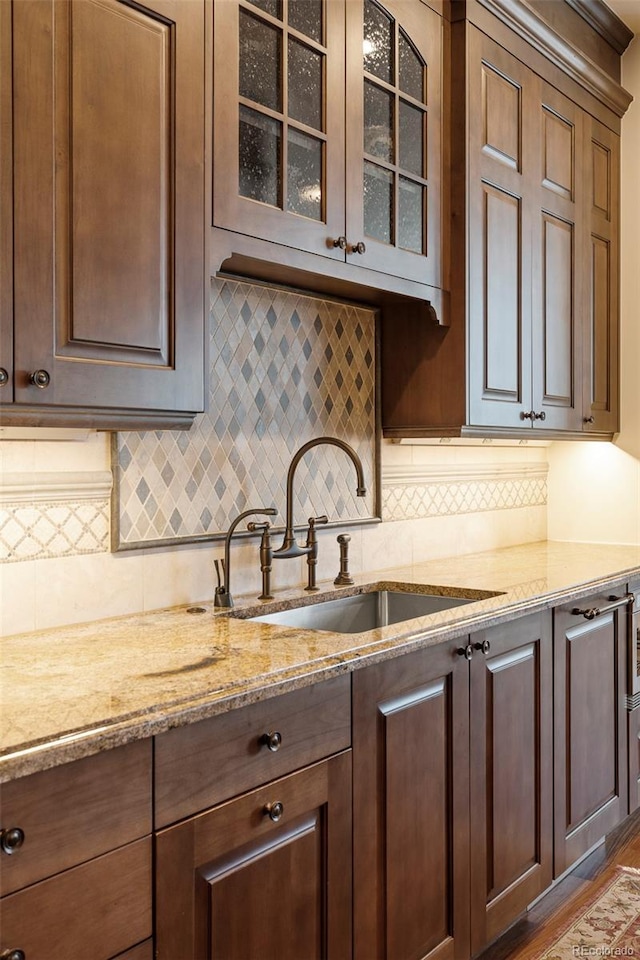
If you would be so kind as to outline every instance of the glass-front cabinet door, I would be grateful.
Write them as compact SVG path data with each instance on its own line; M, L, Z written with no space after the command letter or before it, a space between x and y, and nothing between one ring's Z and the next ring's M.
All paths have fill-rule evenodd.
M441 76L442 18L420 0L398 0L351 2L347 1L347 217L348 251L360 255L362 266L440 286L441 124Z
M214 13L213 225L419 282L440 286L442 17L421 0L333 0L215 0Z
M344 200L345 78L344 74L345 18L344 0L218 0L214 5L214 70L213 225L274 241L314 253L344 259Z

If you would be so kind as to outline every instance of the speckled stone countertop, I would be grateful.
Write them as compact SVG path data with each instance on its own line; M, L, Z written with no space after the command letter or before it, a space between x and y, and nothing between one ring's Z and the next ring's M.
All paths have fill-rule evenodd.
M611 590L640 575L640 547L540 542L359 576L355 587L338 589L329 581L312 598L302 590L282 592L275 601L262 603L260 613L358 591L363 584L418 585L425 592L485 596L471 603L409 621L356 634L340 634L252 622L215 610L212 603L198 605L202 612L193 613L184 607L7 637L0 641L2 676L0 691L0 782L13 779L307 685L412 650L442 642L508 619L572 600L596 590ZM254 611L256 600L236 598L235 614Z

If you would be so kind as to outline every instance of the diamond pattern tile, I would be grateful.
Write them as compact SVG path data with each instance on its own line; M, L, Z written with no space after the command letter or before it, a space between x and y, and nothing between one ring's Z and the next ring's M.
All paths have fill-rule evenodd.
M74 502L5 503L0 510L0 562L15 562L103 552L108 549L109 535L109 500L88 500Z
M198 417L190 431L162 431L118 434L114 450L114 470L117 474L117 540L120 547L143 546L150 541L170 541L220 535L241 509L274 505L280 512L275 524L283 524L286 472L293 453L307 440L324 435L338 436L354 446L364 465L368 494L362 499L355 497L355 474L350 459L336 447L325 445L308 453L296 471L295 523L304 524L309 516L327 513L331 520L358 520L374 516L376 503L375 354L375 321L373 310L225 279L212 282L209 343L211 361L208 411Z

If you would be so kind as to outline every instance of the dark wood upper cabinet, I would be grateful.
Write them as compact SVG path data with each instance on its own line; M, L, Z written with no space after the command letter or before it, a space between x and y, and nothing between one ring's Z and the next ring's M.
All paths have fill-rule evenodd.
M14 357L9 388L4 387L2 398L14 401L0 412L4 423L89 423L105 426L186 425L204 405L205 228L205 6L202 0L153 0L143 6L115 0L38 0L13 3L13 100L2 94L3 143L9 107L13 109L14 265ZM9 160L2 156L3 209L6 197L4 172ZM3 4L2 47L7 43L4 25L9 4Z
M219 268L373 300L394 293L439 303L442 274L441 238L442 174L442 16L421 0L316 0L302 4L277 0L267 3L236 0L214 4L213 272Z
M590 116L585 117L583 155L586 203L585 258L587 267L583 295L586 300L583 307L583 374L582 409L584 429L587 433L614 432L619 429L619 249L618 237L620 210L620 138L602 123Z
M582 57L578 47L586 38L578 31L571 35L578 67L571 63L571 47L551 30L542 4L538 25L530 30L528 43L480 1L451 7L450 40L450 138L444 146L451 158L451 325L446 331L425 323L408 309L382 315L382 422L387 436L437 436L456 435L610 437L618 428L618 321L619 143L620 119L629 102L618 80ZM543 55L544 43L536 43L535 29L551 43L564 44L565 72ZM563 4L554 4L557 26L564 22ZM495 14L503 4L491 5Z

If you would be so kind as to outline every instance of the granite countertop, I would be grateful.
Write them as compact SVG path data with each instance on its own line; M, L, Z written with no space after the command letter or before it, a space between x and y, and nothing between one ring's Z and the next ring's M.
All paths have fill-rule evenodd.
M252 622L215 610L212 603L177 608L6 637L0 641L2 676L0 692L0 783L288 691L422 647L436 644L523 614L569 601L594 591L613 589L640 573L640 546L540 542L367 574L356 578L356 587L338 589L327 581L310 602L356 592L361 585L419 584L427 592L462 593L486 598L410 621L357 634L340 634ZM290 590L261 605L260 614L311 600L303 590ZM254 598L236 599L235 614L260 605Z

